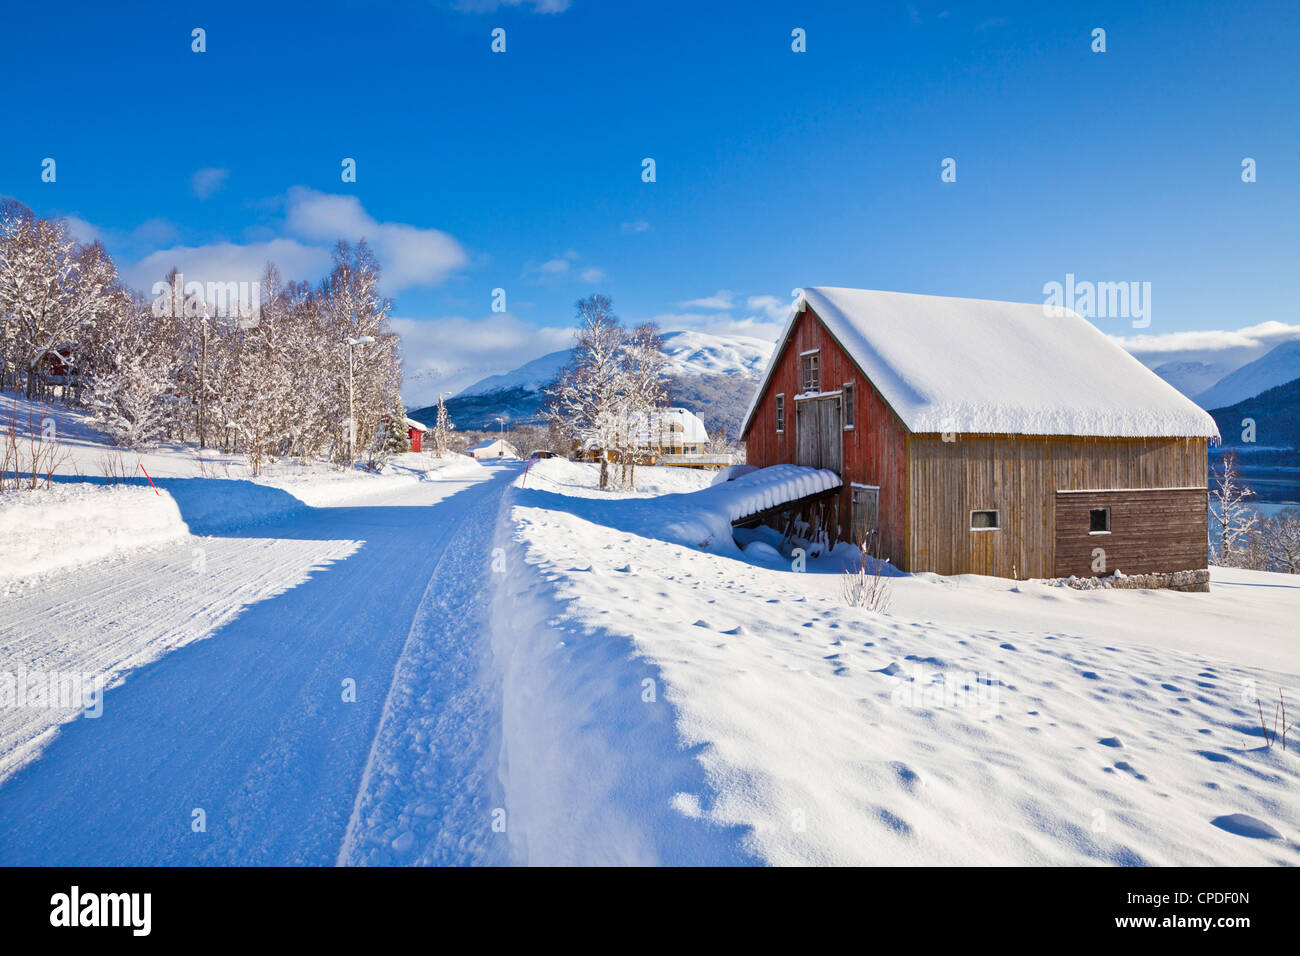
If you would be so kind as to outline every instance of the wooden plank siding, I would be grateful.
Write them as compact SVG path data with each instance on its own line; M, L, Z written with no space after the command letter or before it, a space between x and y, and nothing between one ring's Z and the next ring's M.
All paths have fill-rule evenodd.
M1055 576L1110 574L1119 569L1127 574L1162 573L1201 569L1207 565L1208 513L1208 489L1201 487L1181 489L1058 492L1055 496L1055 525L1056 543L1054 569ZM1090 511L1103 508L1110 509L1110 532L1090 533ZM1101 560L1095 569L1095 549L1102 549Z
M900 420L811 310L806 310L796 321L787 340L781 344L773 374L760 398L749 428L745 435L747 462L760 467L797 461L797 416L794 397L801 389L800 354L811 349L820 350L821 392L839 391L845 383L853 383L854 428L842 431L842 490L836 501L838 523L843 536L849 536L851 520L851 484L855 483L880 486L879 513L881 554L902 568L906 543L906 432ZM785 394L785 431L778 434L775 426L775 395Z
M906 570L946 574L973 573L1019 578L1055 576L1056 492L1068 490L1205 488L1208 482L1205 438L1157 438L1141 439L1020 436L956 435L954 442L928 435L909 435L908 500L909 515ZM970 511L995 508L1000 513L999 531L971 531ZM1200 561L1192 567L1207 566L1204 524L1185 523L1181 531L1183 541L1199 540Z

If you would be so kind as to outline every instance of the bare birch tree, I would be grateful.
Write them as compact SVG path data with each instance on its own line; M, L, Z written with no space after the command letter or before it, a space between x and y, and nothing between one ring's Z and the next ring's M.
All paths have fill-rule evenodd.
M1221 471L1216 477L1211 499L1219 527L1217 554L1218 561L1224 566L1234 566L1247 538L1255 528L1259 519L1258 511L1245 503L1246 499L1254 496L1255 492L1241 483L1237 468L1236 456L1231 453L1223 456Z

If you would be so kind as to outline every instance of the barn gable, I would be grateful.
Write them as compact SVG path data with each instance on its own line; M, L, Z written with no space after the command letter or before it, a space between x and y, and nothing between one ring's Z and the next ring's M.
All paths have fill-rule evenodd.
M1159 437L1219 437L1212 418L1075 312L1058 308L1049 314L1039 305L813 286L803 291L780 338L783 345L805 307L813 312L912 433L1009 434L1142 438ZM779 346L751 403L742 432L747 431L781 354Z
M906 523L906 432L901 421L825 328L811 313L803 312L776 348L766 382L767 399L755 405L744 436L747 462L760 467L790 462L840 471L845 481L835 509L835 521L844 536L852 535L853 497L874 496L878 520L880 554L905 567ZM801 397L800 356L812 352L819 354L819 397ZM830 461L820 457L821 450L807 448L812 417L822 434L839 434L839 445ZM828 404L834 418L836 404L841 420L827 430L823 412ZM776 396L781 395L781 407L778 413ZM804 448L795 447L803 439Z

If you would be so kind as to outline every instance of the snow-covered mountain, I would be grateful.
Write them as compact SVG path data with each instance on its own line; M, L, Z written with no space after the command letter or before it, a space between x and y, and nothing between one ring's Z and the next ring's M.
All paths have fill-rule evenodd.
M700 375L737 375L755 377L761 375L774 347L774 342L749 336L712 334L694 331L679 331L663 334L663 351L668 359L668 374L677 376Z
M1210 387L1194 396L1194 400L1203 408L1209 410L1229 406L1300 377L1300 340L1292 340L1280 344L1261 357L1229 373Z
M749 336L713 334L695 331L676 331L663 334L663 351L667 359L670 400L732 430L733 407L732 394L742 392L747 401L751 384L762 373L775 343ZM449 413L458 427L474 429L492 427L497 415L519 424L540 423L544 389L572 359L572 350L561 350L541 356L509 372L489 376L468 387L447 401ZM413 418L431 415L430 408L412 410ZM710 409L706 406L720 402L722 407Z
M1198 361L1171 361L1154 367L1152 371L1187 397L1192 398L1211 387L1229 372L1230 368L1221 364Z
M560 371L572 358L572 349L566 349L550 353L533 360L509 372L486 377L459 392L455 398L467 398L520 389L530 392L537 392L556 379Z

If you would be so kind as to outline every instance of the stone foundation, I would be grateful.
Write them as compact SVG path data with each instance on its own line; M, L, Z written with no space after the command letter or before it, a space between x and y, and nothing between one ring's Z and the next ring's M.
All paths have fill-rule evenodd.
M1128 575L1118 572L1106 577L1073 577L1055 579L1048 583L1080 589L1165 589L1186 592L1209 592L1210 574L1208 569L1172 572Z

